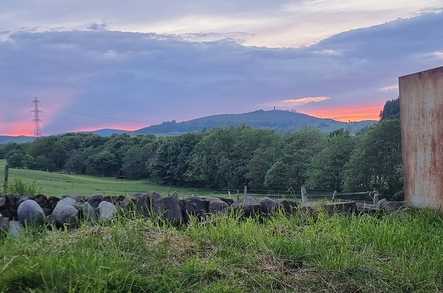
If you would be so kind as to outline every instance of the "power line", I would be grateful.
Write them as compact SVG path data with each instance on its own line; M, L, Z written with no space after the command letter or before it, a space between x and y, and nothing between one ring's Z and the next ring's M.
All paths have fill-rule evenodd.
M35 97L32 102L33 104L33 109L31 112L33 113L34 131L34 135L35 137L39 137L41 136L41 132L40 123L41 123L40 114L42 112L39 108L40 100L36 97Z

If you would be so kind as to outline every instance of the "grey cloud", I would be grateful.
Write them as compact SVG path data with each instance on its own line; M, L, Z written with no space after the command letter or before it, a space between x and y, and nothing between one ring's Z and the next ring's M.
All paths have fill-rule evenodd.
M312 96L327 96L333 98L321 104L339 106L378 101L393 97L380 96L380 88L395 84L397 76L442 64L438 58L422 58L426 54L443 50L443 32L436 28L443 27L443 13L433 13L420 16L414 19L396 21L388 24L344 33L330 38L310 47L298 49L274 49L243 46L231 40L223 40L207 42L191 42L168 36L149 34L105 31L20 32L11 34L8 40L0 41L0 101L4 106L0 110L0 116L13 120L18 110L28 107L31 97L39 94L47 111L45 133L52 133L87 127L113 125L121 123L149 124L171 119L181 120L212 113L248 111L261 104L276 100Z

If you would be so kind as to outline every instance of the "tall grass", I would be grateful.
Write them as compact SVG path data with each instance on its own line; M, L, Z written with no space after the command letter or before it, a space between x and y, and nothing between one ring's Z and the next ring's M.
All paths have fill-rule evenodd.
M203 222L192 221L187 227L177 228L155 220L148 220L135 217L120 218L112 223L92 226L85 223L77 230L70 231L56 230L28 230L18 239L7 237L0 241L0 291L11 292L29 291L38 292L254 292L290 291L303 292L440 292L443 288L443 217L435 212L425 210L402 212L390 215L360 216L327 215L322 213L315 215L297 214L289 218L281 215L268 219L239 219L235 214L214 216Z
M14 179L13 183L9 185L7 189L7 193L13 195L23 195L32 196L36 195L41 194L42 189L41 188L35 181L30 183L25 183L23 180L19 179Z

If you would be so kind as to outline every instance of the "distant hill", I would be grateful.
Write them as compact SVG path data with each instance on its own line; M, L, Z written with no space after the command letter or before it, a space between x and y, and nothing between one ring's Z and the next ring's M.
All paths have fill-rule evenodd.
M90 132L96 134L100 136L107 137L114 135L118 135L122 134L129 133L129 132L125 130L115 129L100 129L98 130Z
M21 143L32 142L34 139L34 137L24 136L0 136L0 144L15 143Z
M375 121L364 121L347 123L329 119L320 118L301 113L277 110L266 111L262 110L240 114L226 114L209 116L182 122L166 122L137 130L130 134L177 135L192 132L199 132L207 129L246 125L255 128L275 130L281 132L289 132L308 127L318 128L323 132L331 132L338 129L344 128L354 133L377 122Z
M363 121L346 123L330 119L320 118L301 113L287 111L277 110L266 111L262 110L239 114L227 114L215 115L204 117L182 122L170 121L140 129L132 132L118 129L101 129L89 132L105 137L108 137L117 134L117 135L126 133L130 135L145 135L150 134L164 136L200 132L208 129L239 126L246 125L254 128L265 129L271 129L280 132L290 132L302 129L308 127L318 128L321 132L331 132L338 129L344 128L354 133L377 122L375 121ZM10 143L11 142L20 143L31 142L35 138L26 136L0 136L0 144Z

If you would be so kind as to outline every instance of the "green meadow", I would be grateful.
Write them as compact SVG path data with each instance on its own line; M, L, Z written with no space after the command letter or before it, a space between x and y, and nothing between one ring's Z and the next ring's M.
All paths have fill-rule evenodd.
M131 193L154 191L167 195L176 192L182 195L190 195L194 194L203 195L208 195L212 193L210 190L159 185L145 180L128 180L105 177L99 177L67 174L63 173L49 172L24 169L10 169L9 174L9 184L14 184L14 181L18 179L29 185L34 184L38 187L41 193L48 195L60 196L61 195L90 195L94 194L117 195L123 195ZM0 160L0 180L3 186L5 160Z

